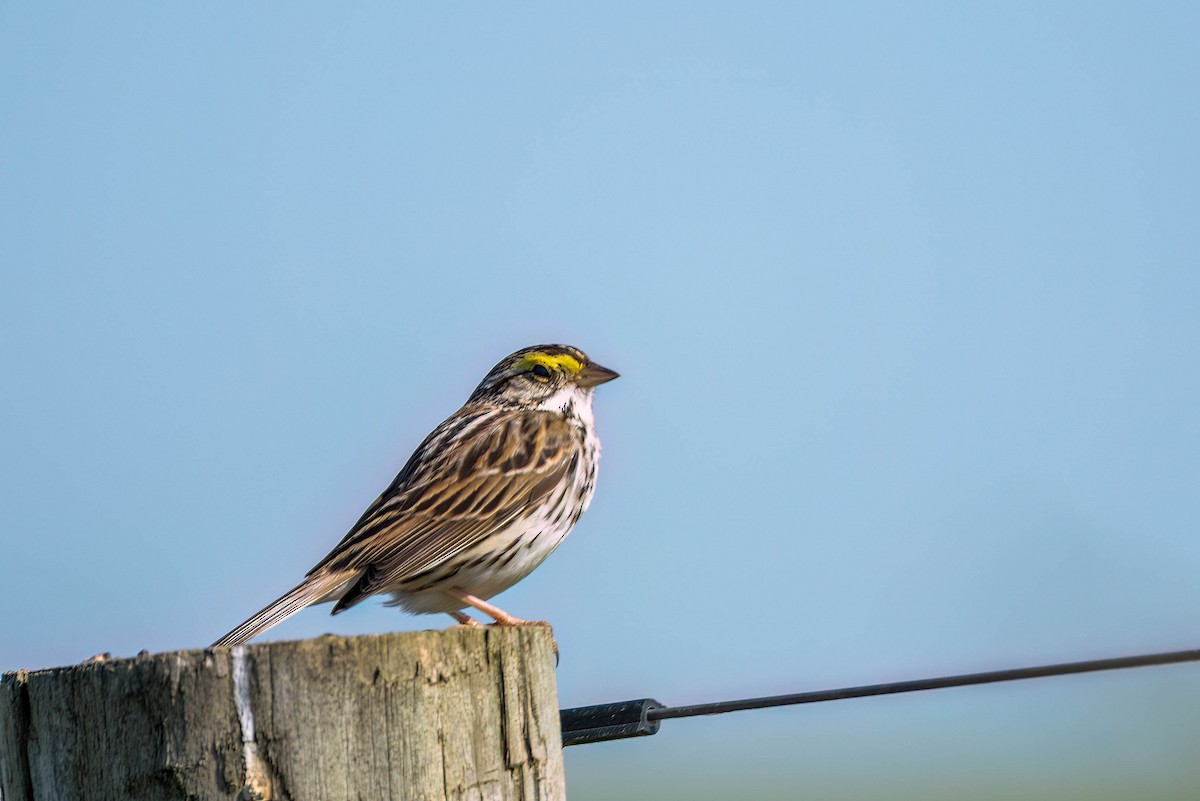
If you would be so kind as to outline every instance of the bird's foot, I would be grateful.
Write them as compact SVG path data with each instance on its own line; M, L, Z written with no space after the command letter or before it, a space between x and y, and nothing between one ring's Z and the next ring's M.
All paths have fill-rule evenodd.
M495 622L489 626L509 627L516 626L536 626L552 628L548 621L532 621L518 618L479 598L459 590L448 590L450 594L467 605L493 618ZM559 657L558 646L552 635L552 642L557 667ZM461 619L468 617L463 613L454 613L455 617L464 625L468 625Z
M548 621L544 620L528 620L506 615L503 619L497 619L489 626L532 626L552 628L552 624Z
M450 614L458 623L450 628L454 629L465 628L478 628L484 625L478 621L461 612L451 612Z

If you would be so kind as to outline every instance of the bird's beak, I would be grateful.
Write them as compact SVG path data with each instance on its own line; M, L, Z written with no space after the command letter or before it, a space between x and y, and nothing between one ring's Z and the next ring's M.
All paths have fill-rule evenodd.
M612 380L619 377L618 373L595 363L591 363L578 372L575 377L575 384L579 387L586 388L593 387Z

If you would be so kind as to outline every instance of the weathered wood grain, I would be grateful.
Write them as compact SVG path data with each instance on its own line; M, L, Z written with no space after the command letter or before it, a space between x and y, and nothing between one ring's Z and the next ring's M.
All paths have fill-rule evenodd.
M231 651L184 651L47 670L7 673L0 685L0 789L3 801L230 799L309 801L431 799L512 799L557 801L565 797L552 639L548 628L523 627L453 630L253 645Z

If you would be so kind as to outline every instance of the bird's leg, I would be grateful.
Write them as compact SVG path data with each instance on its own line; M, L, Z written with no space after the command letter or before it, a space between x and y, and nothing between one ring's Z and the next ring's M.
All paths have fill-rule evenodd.
M513 616L493 605L472 595L452 589L446 592L466 604L486 614L494 619L498 625L505 626L532 625L541 625L548 626L549 622L541 621L530 621Z
M448 613L459 623L456 627L473 628L483 626L480 622L461 612L456 611Z
M495 606L472 595L453 589L446 592L466 604L488 615L496 621L494 625L507 626L532 625L550 627L550 623L546 621L529 621L512 616ZM559 652L556 639L552 638L552 645L556 668L559 661ZM458 619L461 613L451 613Z

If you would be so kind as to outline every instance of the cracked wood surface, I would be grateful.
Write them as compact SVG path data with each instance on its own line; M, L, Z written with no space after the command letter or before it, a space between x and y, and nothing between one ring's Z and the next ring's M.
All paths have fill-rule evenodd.
M345 638L328 636L310 640L245 646L244 651L185 651L6 674L0 684L0 800L43 801L74 798L101 801L170 801L174 799L270 799L277 801L452 799L520 799L524 801L561 801L565 793L551 632L543 627L468 629Z

